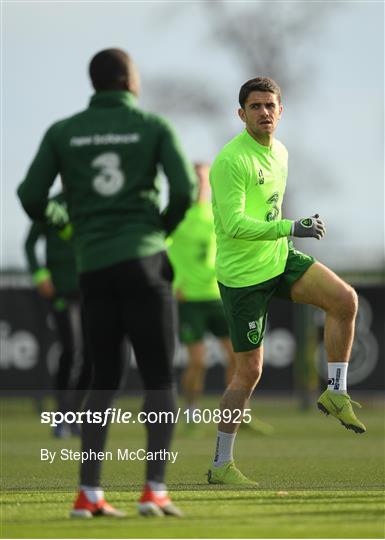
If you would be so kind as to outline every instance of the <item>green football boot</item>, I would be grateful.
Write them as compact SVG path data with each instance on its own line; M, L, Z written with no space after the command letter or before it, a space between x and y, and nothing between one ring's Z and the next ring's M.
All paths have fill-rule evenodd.
M360 404L351 400L348 394L342 394L331 392L328 388L319 398L317 402L318 409L326 415L330 414L338 419L345 428L352 430L356 433L366 433L366 426L358 420L353 410L352 403L358 407L361 408Z
M208 483L213 484L231 485L246 486L252 486L257 487L259 484L250 480L240 472L238 468L235 466L234 461L231 461L226 463L219 467L212 466L209 470L207 474L208 479Z

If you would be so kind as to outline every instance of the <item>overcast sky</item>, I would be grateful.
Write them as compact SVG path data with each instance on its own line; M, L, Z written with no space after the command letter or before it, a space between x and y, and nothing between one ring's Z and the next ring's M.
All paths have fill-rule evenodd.
M142 73L143 91L140 103L144 108L165 114L173 121L181 136L185 150L192 160L213 159L227 139L243 128L236 116L238 87L256 73L245 73L241 61L213 39L212 20L200 2L11 2L2 3L2 82L2 258L4 267L24 267L23 241L29 223L15 196L16 187L23 178L43 133L50 124L85 107L92 92L87 76L87 65L94 52L112 46L124 48L132 54ZM308 76L299 95L284 99L284 113L277 136L288 147L290 158L287 194L289 218L303 217L318 211L326 220L328 235L322 242L304 241L300 246L337 270L378 269L383 266L384 240L383 80L384 25L383 2L340 2L336 8L334 2L320 25L287 55L287 69L291 70L305 61L309 64ZM187 86L191 80L201 81L223 104L223 121L228 128L223 135L203 113L182 116L178 105L160 110L155 81L157 77L170 77ZM241 11L248 10L256 32L264 24L260 2L228 2L225 7L227 15L235 19ZM282 6L294 14L303 8L301 2L285 2ZM269 3L263 3L264 9L270 10Z

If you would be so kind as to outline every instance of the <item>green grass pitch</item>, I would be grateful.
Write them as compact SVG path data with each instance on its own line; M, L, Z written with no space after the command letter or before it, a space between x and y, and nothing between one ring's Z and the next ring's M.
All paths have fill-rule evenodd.
M168 466L168 483L173 499L187 515L184 519L139 517L136 512L136 504L141 487L144 468L143 463L111 461L105 462L103 470L103 483L108 501L128 513L127 518L117 520L102 518L81 521L69 519L68 514L75 495L79 463L55 461L52 465L40 461L40 447L59 451L62 447L79 449L79 440L72 438L59 441L52 438L48 427L41 424L29 400L2 400L1 425L2 444L1 449L2 502L1 507L1 537L6 538L384 538L384 402L371 399L362 400L364 408L358 413L369 429L366 435L359 435L346 431L335 419L322 417L315 409L305 413L300 411L295 401L269 397L255 399L252 403L254 414L275 426L275 433L269 437L257 436L242 431L238 436L235 454L237 464L245 474L259 482L259 489L238 490L207 485L205 475L212 456L216 430L213 424L201 426L195 436L185 436L183 423L178 424L172 450L180 452L175 463ZM144 445L144 426L113 425L110 432L108 450L119 448L139 449ZM117 404L125 410L138 410L138 401L125 399ZM217 407L218 397L205 399L203 406Z

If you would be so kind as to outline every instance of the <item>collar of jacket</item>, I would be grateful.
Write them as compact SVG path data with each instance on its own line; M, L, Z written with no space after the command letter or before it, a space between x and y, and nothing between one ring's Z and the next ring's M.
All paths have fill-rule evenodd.
M269 153L273 151L275 147L275 145L274 138L271 146L267 146L263 145L256 140L250 135L246 129L245 129L243 133L243 137L246 144L254 150L255 150L260 153Z
M137 98L131 93L127 91L102 91L94 93L90 100L90 107L119 107L123 106L134 107L136 106Z

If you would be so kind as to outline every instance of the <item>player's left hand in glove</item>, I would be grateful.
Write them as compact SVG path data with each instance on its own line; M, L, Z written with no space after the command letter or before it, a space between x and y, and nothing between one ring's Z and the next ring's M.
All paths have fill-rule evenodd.
M304 218L294 222L291 229L291 235L296 237L300 237L304 238L309 237L317 238L318 240L322 239L325 235L326 231L325 226L322 220L317 213L313 216L308 218Z
M57 229L58 234L61 238L65 240L69 240L72 236L73 231L72 226L69 220L68 212L66 206L56 201L52 200L48 204L45 211L45 215L48 223Z

